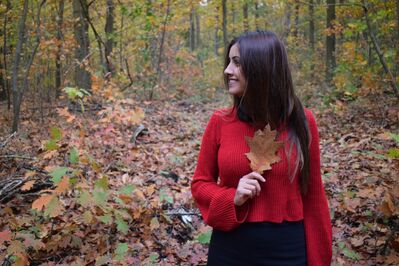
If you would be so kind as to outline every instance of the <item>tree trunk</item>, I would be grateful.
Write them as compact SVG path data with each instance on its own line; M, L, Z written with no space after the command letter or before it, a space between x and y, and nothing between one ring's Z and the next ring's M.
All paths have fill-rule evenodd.
M396 17L397 15L396 19L397 33L397 38L399 42L399 0L396 0Z
M5 91L7 100L7 107L9 111L11 108L11 96L10 85L7 76L8 72L7 55L8 51L8 47L7 38L8 38L7 31L8 17L8 13L11 9L11 1L7 0L6 7L6 9L4 17L3 32L4 32L3 39L3 54L2 52L3 60L3 69L2 67L3 73L3 87Z
M235 36L236 34L236 19L237 13L235 5L235 3L233 0L231 4L232 16L232 35Z
M123 33L124 25L124 15L125 15L123 11L121 13L120 30L119 50L119 61L120 69L122 69L123 63L123 41L124 31ZM127 68L129 67L127 66L126 66Z
M244 32L248 32L249 30L248 12L248 3L245 1L243 5L243 22Z
M99 54L101 65L106 73L109 73L110 68L111 70L110 63L108 59L108 58L104 56L103 51L103 45L105 48L105 44L101 37L98 33L95 27L91 21L89 13L89 5L87 4L87 0L80 0L83 16L85 20L91 28L93 32L99 48ZM93 2L94 1L90 2L93 3ZM105 76L108 77L108 76L109 75Z
M57 23L57 47L56 58L55 83L56 95L57 99L61 94L62 76L62 68L61 59L62 49L63 37L62 30L63 24L64 4L64 0L59 0L59 7L56 21Z
M106 0L106 15L105 32L106 36L105 49L105 57L107 62L111 62L109 57L112 52L114 44L114 36L113 38L114 30L114 12L115 8L113 0ZM107 63L107 71L112 73L114 70L110 63Z
M30 70L33 63L35 57L40 45L41 35L41 18L40 16L41 10L46 1L47 0L41 0L41 2L39 5L37 12L35 24L36 24L36 34L35 39L36 42L33 48L31 53L27 58L27 60L23 77L23 86L21 96L21 103L24 92L28 90L29 86L29 80ZM42 109L43 101L41 100L40 104L41 106L41 111ZM41 112L42 116L43 119L43 112ZM42 62L42 65L44 65L44 62ZM41 94L43 90L41 90L40 94Z
M8 96L7 94L6 85L6 77L4 65L1 59L0 61L0 70L1 68L0 77L0 88L1 86L0 95L0 101L6 100ZM3 48L4 47L0 46L0 53L3 54Z
M327 35L326 40L326 81L330 84L331 84L333 77L333 73L336 66L335 49L335 33L331 33ZM327 0L327 29L332 29L333 27L333 23L332 25L333 19L334 21L336 17L335 14L335 0Z
M396 19L397 35L397 39L395 43L396 43L396 62L395 66L396 72L395 70L396 76L399 75L399 49L398 45L399 41L399 0L396 0Z
M196 32L195 36L196 35L196 45L199 49L201 45L201 39L200 22L200 16L198 12L196 12L195 15L195 19L196 23L195 28Z
M218 29L219 23L219 6L216 6L215 24L214 41L214 52L216 56L218 56L219 42L218 34L219 28Z
M284 26L283 39L286 41L288 38L290 34L291 22L291 7L290 3L285 3L285 9L283 22Z
M84 10L82 6L83 5L87 7L87 0L73 0L73 16L75 21L74 26L74 33L78 46L75 50L75 59L78 61L75 67L75 81L76 87L91 91L91 85L92 85L90 72L85 69L85 66L88 62L88 58L90 54L90 45L88 31L88 22L84 14Z
M191 7L189 21L190 25L189 32L189 43L190 51L194 51L195 49L195 25L194 16L195 18L194 12L195 12L193 7Z
M308 8L309 14L309 43L311 51L311 64L310 68L311 72L311 78L315 77L314 76L314 71L315 63L314 65L315 47L315 30L314 11L314 0L310 0L309 9Z
M22 48L25 41L26 20L28 11L28 0L24 0L23 12L19 22L18 31L18 39L16 47L13 65L12 78L13 105L13 111L14 115L12 128L12 132L16 132L18 129L20 111L20 107L22 98L22 90L19 86L18 78L21 58Z
M259 4L258 0L255 0L255 29L258 30L260 29L259 22Z
M167 3L166 12L163 23L162 33L160 42L158 58L157 69L157 82L160 86L160 84L162 80L162 70L161 66L163 55L164 49L163 49L165 41L166 31L166 26L168 22L170 13L170 0L168 0ZM150 94L149 100L152 100L154 91L154 87L153 85Z
M399 91L396 82L396 80L388 66L386 62L382 51L381 50L376 37L373 31L372 30L370 20L368 16L368 8L364 0L362 0L364 15L366 21L368 32L371 38L373 45L381 63L387 75L389 76L392 89L395 95L399 98Z
M226 0L222 0L222 23L223 37L224 51L226 51L228 43L227 28L227 11Z
M298 0L295 0L295 12L294 27L293 36L295 37L295 41L297 40L298 36L299 20L299 4Z

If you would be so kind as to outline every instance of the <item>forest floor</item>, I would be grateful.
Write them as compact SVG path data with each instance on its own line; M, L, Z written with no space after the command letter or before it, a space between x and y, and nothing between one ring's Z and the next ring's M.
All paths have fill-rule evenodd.
M84 112L73 111L64 104L44 115L44 119L40 123L39 115L25 110L19 133L9 138L9 127L3 126L0 131L0 262L13 261L23 265L28 262L32 265L100 265L108 263L126 265L205 265L210 228L204 225L191 197L189 185L194 171L203 131L213 110L229 105L225 95L216 99L204 102L189 99L183 100L142 102L126 99L88 103ZM319 126L322 164L322 175L330 205L333 227L333 265L399 265L399 185L399 159L387 155L399 147L398 131L399 114L396 102L379 95L377 100L352 103L337 101L327 107L316 101L310 104ZM11 114L2 106L0 121L2 125L9 125ZM5 184L15 184L12 189L5 190Z

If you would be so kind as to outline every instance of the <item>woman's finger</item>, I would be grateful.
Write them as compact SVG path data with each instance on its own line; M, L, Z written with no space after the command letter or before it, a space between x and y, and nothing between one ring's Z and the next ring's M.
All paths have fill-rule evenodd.
M251 184L245 184L244 183L243 188L251 192L251 198L256 195L257 195L257 191L256 186L255 186Z
M256 187L256 193L258 196L261 190L261 188L258 180L252 179L250 179L246 181L248 182L248 183Z
M256 172L252 172L246 176L248 176L248 178L253 179L260 180L258 181L264 182L266 181L264 177L258 173Z
M264 177L258 173L254 172L252 172L242 177L242 179L254 179L259 181L264 182L266 181Z
M240 189L239 193L240 193L242 198L245 200L249 198L252 198L252 191L249 189L244 188Z

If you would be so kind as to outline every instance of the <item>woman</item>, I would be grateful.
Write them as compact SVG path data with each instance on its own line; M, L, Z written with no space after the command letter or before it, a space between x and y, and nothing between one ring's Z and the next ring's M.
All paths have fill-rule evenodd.
M294 90L286 51L284 45L273 32L267 31L248 32L233 40L228 47L225 61L224 80L229 93L234 96L234 106L230 109L216 111L211 117L203 136L198 162L192 182L192 194L202 214L204 221L213 228L208 257L208 265L309 265L322 266L331 264L332 247L331 224L327 200L321 178L320 165L319 137L315 119L311 111L303 107ZM267 125L278 132L277 141L284 141L284 146L278 150L280 161L271 165L271 169L259 174L251 170L249 161L245 154L251 151L245 139L246 136L253 137L256 130L262 129Z

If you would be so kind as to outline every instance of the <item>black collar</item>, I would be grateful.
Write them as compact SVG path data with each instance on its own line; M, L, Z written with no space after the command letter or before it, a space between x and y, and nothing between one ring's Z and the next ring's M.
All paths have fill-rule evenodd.
M251 123L253 122L252 119L247 113L241 104L239 105L238 106L237 111L237 115L240 120L246 122Z

